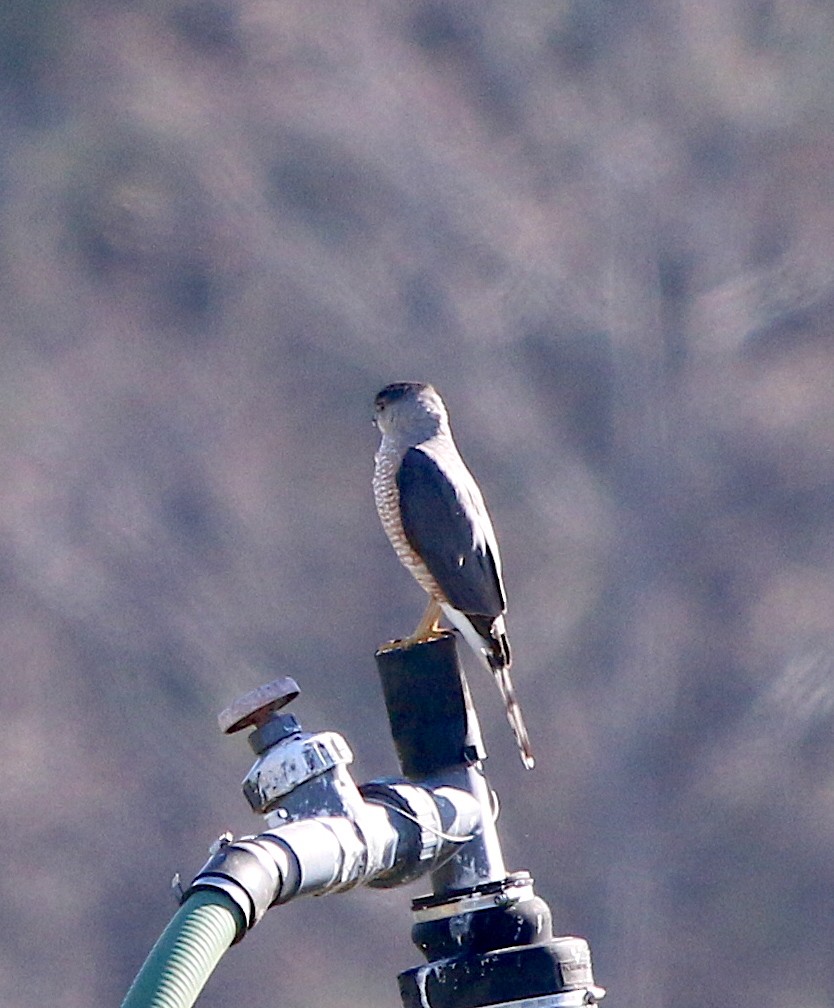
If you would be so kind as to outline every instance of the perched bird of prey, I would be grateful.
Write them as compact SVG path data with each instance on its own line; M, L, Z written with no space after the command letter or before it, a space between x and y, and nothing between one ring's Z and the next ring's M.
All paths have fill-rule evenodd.
M375 398L375 422L383 438L376 454L373 484L376 506L384 529L399 558L429 596L428 607L413 634L400 644L429 640L439 633L439 622L444 614L485 666L494 674L525 766L530 769L534 764L526 728L509 673L511 658L505 626L506 603L497 540L479 488L462 459L451 434L446 406L432 385L413 382L398 382L385 387Z

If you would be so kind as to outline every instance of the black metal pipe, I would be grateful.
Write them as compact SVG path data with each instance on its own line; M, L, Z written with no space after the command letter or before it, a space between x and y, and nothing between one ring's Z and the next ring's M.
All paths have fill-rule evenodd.
M483 772L484 749L479 725L458 658L454 634L448 633L439 638L402 647L388 647L375 654L397 754L404 774L411 780L434 788L445 783L469 790L480 801L481 831L432 874L433 894L413 901L414 925L411 938L429 962L399 974L401 999L405 1008L475 1008L515 1004L522 1000L536 1000L537 1004L570 1008L596 1003L606 992L594 985L589 947L583 938L553 936L550 909L533 891L533 881L527 872L506 873L497 833L491 792Z
M429 786L448 785L469 791L478 800L481 810L481 826L478 834L431 875L434 894L451 893L504 879L506 873L495 824L494 800L483 771L483 761L486 757L478 720L458 656L454 633L448 632L441 637L404 647L390 647L376 652L376 659L395 747L403 774L409 779Z

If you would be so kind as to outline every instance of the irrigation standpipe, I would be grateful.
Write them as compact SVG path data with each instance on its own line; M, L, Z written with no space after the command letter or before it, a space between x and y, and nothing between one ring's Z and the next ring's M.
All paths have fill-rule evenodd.
M403 648L382 649L375 655L402 776L378 779L357 787L347 770L354 756L344 738L334 731L306 732L286 707L300 692L292 678L279 679L243 696L219 716L222 729L229 734L252 728L248 742L258 757L242 783L250 807L265 817L266 831L235 840L226 834L212 846L210 858L181 896L181 907L153 949L124 1000L122 1008L190 1008L225 951L247 933L269 909L301 896L335 893L360 885L390 889L428 874L433 892L412 902L412 940L428 961L398 976L404 1008L501 1008L576 1008L597 1003L606 993L594 983L588 944L582 937L553 937L550 909L535 893L527 871L506 872L496 828L496 802L484 774L485 749L451 632L437 639Z

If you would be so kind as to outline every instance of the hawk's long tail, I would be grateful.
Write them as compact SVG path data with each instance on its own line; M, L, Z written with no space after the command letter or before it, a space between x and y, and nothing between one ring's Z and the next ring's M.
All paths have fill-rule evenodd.
M528 734L510 675L511 655L503 615L491 617L470 614L465 615L447 603L441 603L441 608L449 620L460 632L469 646L482 662L493 674L503 699L507 717L516 739L523 764L528 769L533 769L535 762L531 749Z
M520 706L516 696L509 670L509 666L499 662L489 661L504 702L507 718L514 733L523 764L528 769L532 769L536 763L532 754L529 738Z

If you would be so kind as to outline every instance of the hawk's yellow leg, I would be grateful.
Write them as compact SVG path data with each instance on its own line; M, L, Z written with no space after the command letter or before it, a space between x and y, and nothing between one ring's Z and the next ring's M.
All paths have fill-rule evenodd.
M425 611L418 625L412 634L406 638L389 642L379 647L377 651L384 652L409 647L417 643L433 640L444 635L439 625L443 614L439 604L434 598L430 597Z

